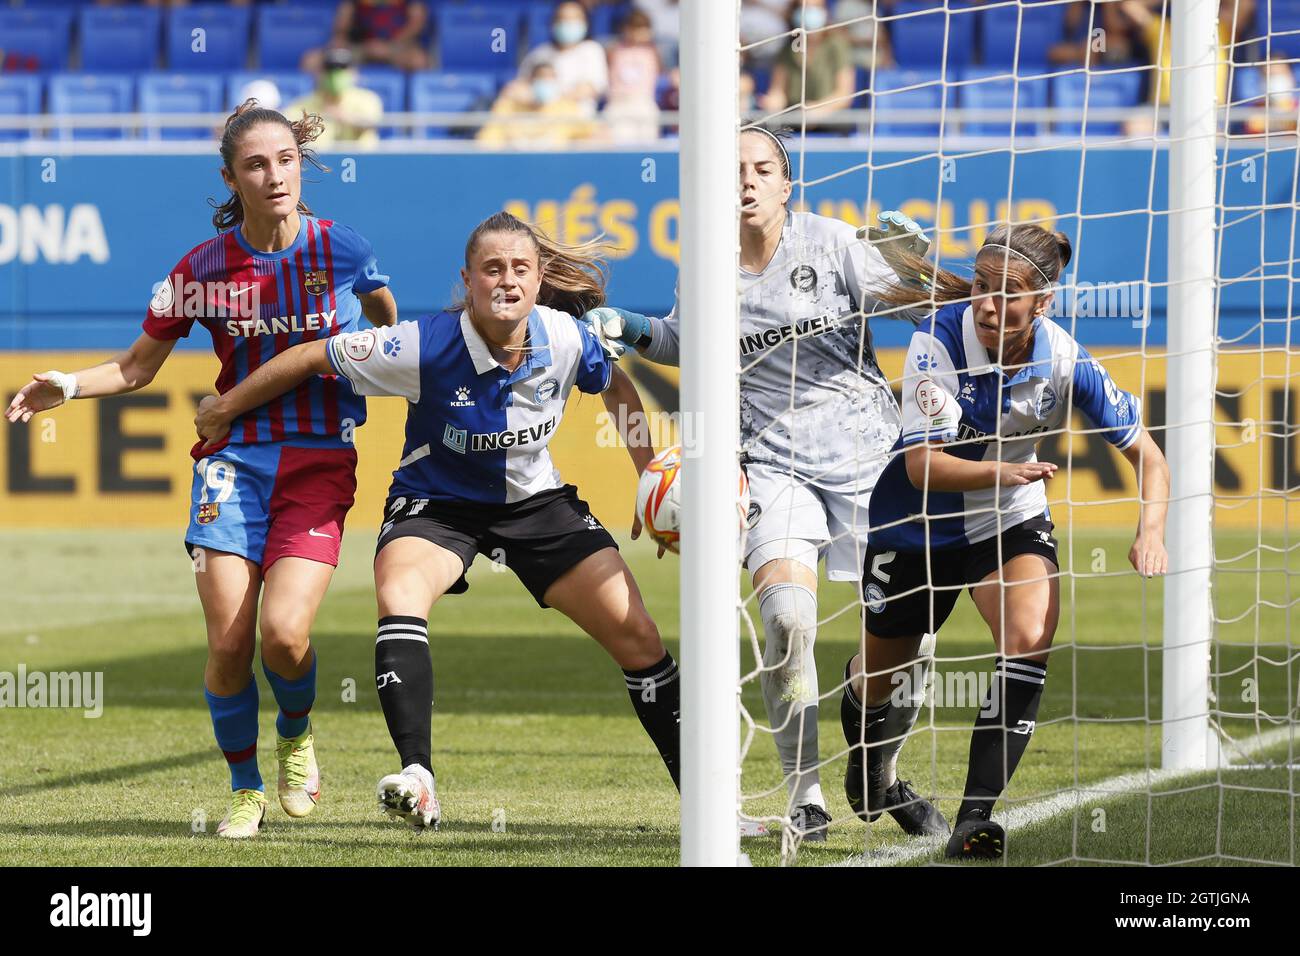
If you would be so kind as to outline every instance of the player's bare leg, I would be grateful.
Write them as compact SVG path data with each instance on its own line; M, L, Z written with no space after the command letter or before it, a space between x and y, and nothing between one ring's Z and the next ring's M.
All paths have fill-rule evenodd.
M282 808L290 817L303 817L311 813L320 799L321 784L309 714L316 695L316 657L310 641L310 631L333 574L333 565L300 557L282 557L265 570L259 628L261 632L263 668L280 709L277 718L278 797Z
M764 562L753 574L753 584L765 637L763 668L759 678L764 702L789 791L792 823L804 841L824 842L831 819L820 787L818 734L819 686L814 651L817 627L817 547L806 542L809 562L784 557Z
M216 739L230 767L232 793L230 806L216 833L223 838L248 838L257 834L266 811L263 785L257 764L258 706L257 686L251 668L255 645L255 628L261 577L260 566L238 555L197 548L193 555L196 583L206 622L208 653L204 683Z
M1020 554L1007 561L999 571L989 575L971 591L976 607L988 625L998 651L992 683L972 734L964 796L946 856L997 858L1004 854L1006 839L1004 827L989 818L996 800L1003 793L1032 737L1046 677L1049 652L1059 617L1059 583L1056 565L1039 554Z
M391 736L401 758L402 771L382 777L376 790L381 810L417 830L437 828L441 815L431 763L431 734L433 675L426 620L433 604L464 573L464 563L458 555L421 537L399 537L382 546L374 563L379 622L376 642L375 663L377 691Z
M664 647L657 628L646 608L632 574L616 548L604 548L581 561L552 583L544 595L545 603L562 612L596 640L623 670L625 683L637 716L659 752L675 785L680 788L680 684L677 664Z

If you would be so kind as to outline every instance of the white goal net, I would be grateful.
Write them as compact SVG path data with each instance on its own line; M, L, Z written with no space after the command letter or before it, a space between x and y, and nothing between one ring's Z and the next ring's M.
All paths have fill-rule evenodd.
M913 325L894 310L889 314L839 316L817 281L854 283L847 240L827 249L799 213L870 227L883 210L899 210L924 228L934 264L969 278L976 252L999 223L1033 224L1068 235L1074 255L1053 286L1048 317L1102 363L1117 388L1140 399L1142 423L1169 460L1168 576L1144 579L1128 562L1141 504L1133 467L1077 409L1041 439L1036 455L1060 468L1045 488L1059 550L1059 611L1036 728L993 817L1008 829L1004 863L1297 863L1297 718L1300 654L1292 628L1298 539L1289 524L1300 483L1299 419L1291 385L1300 368L1291 338L1296 276L1297 84L1300 73L1300 4L1282 0L1130 0L1126 2L879 0L739 3L740 112L712 118L725 131L753 123L785 132L792 185L778 271L748 265L738 294L739 340L763 331L792 300L784 331L737 356L742 457L786 476L798 505L782 512L797 539L819 505L832 552L854 551L860 574L868 490L886 454L872 448L881 408L852 401L853 415L829 418L842 368L797 369L800 355L825 363L816 338L832 325L857 346L844 367L869 380L877 367L897 399ZM787 588L777 612L761 608L750 569L740 568L740 858L756 864L943 863L945 840L907 835L888 813L868 825L845 802L845 766L866 739L847 740L840 721L846 662L858 652L864 603L858 580L830 580L823 562L815 586L815 624L782 625L779 612L797 616L799 593ZM897 774L952 820L963 797L972 726L990 690L997 653L990 629L964 591L936 640L918 717L897 758ZM689 153L692 43L732 56L729 37L696 37L683 19L683 205L708 157ZM858 496L806 465L846 435L857 442ZM790 381L780 416L754 415L775 370ZM687 693L683 740L701 731ZM683 255L683 290L706 266ZM684 410L691 411L692 369L683 366ZM706 583L683 578L684 608ZM825 827L806 808L819 801L833 820ZM683 643L718 637L694 633L686 616ZM685 814L694 813L688 757ZM684 820L684 851L699 831ZM930 551L930 572L946 555ZM711 367L730 370L730 354Z

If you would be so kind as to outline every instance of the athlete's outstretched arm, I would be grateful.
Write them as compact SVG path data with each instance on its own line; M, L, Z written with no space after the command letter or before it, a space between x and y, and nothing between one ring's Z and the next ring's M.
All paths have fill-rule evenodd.
M327 354L330 339L326 338L303 343L286 350L256 369L233 388L217 397L208 396L201 403L194 422L199 435L211 444L221 439L229 430L231 422L240 415L264 404L289 390L313 375L333 373Z
M633 381L618 368L614 366L609 387L602 394L606 409L613 417L639 477L655 454L642 401ZM638 539L642 530L642 522L634 507L634 518L631 530L631 539ZM663 545L659 545L657 557L662 558L666 550Z
M971 461L946 453L941 444L923 444L910 446L905 452L905 464L909 479L916 488L936 492L962 492L1002 486L1026 485L1034 481L1051 478L1057 470L1056 464L1041 462L1023 462Z
M1170 472L1164 455L1149 433L1144 429L1139 438L1121 452L1133 467L1139 488L1140 513L1137 534L1129 555L1130 562L1139 573L1147 577L1163 574L1167 571L1168 560L1164 542L1164 535L1170 488Z
M71 374L53 371L38 374L16 394L7 409L5 416L9 422L29 421L33 414L56 407L71 398L95 398L131 392L149 385L175 345L177 339L157 339L143 332L127 350L106 362Z
M398 311L396 301L388 287L384 286L367 293L359 294L363 314L374 326L392 326L396 324L398 317Z
M614 366L609 387L601 394L605 407L614 420L638 475L642 473L655 454L650 438L647 418L641 398L635 384L621 369Z

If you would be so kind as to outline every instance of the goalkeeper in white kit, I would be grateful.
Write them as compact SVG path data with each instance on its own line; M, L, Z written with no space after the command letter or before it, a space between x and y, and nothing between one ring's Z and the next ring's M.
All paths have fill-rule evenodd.
M745 562L751 573L765 635L762 692L788 788L791 821L803 840L823 841L831 819L820 784L817 727L819 691L813 649L817 627L817 565L824 558L829 580L860 581L866 548L868 499L900 430L900 412L877 361L865 316L879 309L868 289L893 285L896 277L879 249L861 240L853 225L786 207L792 191L790 158L778 135L754 126L742 132L740 143L741 254L740 385L741 438L751 500ZM634 347L650 361L679 364L678 311L662 319L604 307L584 316L613 348ZM948 825L936 809L902 780L891 779L884 806L865 807L861 762L845 782L852 809L866 820L886 810L912 835L948 833ZM873 235L920 257L929 243L912 220L893 212L880 215L885 226ZM915 321L921 314L896 310L893 315Z

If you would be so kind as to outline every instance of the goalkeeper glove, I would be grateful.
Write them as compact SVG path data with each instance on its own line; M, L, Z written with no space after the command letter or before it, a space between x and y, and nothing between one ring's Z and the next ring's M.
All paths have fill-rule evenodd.
M925 273L915 274L901 263L896 253L905 252L922 259L928 252L932 243L918 223L898 210L882 211L878 216L879 225L862 227L856 232L859 238L878 248L882 256L903 282L927 291L931 288L932 277Z
M626 310L607 306L590 310L579 319L592 333L611 356L616 359L622 355L627 348L648 343L651 325L648 316Z

